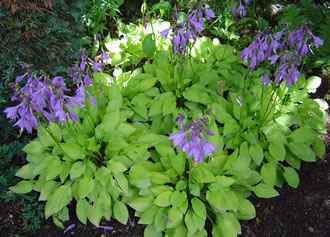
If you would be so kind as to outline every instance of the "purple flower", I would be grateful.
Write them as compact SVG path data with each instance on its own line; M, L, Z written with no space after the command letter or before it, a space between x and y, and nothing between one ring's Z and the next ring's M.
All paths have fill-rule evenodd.
M64 233L65 233L71 229L74 228L75 225L73 224L69 225L64 231Z
M214 17L215 15L214 11L213 11L210 9L205 8L205 18L209 20L209 19Z
M113 230L113 227L107 226L99 226L96 228L101 228L105 230Z
M169 139L173 140L173 142L174 146L185 147L185 143L187 142L187 135L190 131L191 130L185 131L182 129L180 129L180 132L172 134L170 134Z
M19 104L19 105L11 107L7 107L4 111L6 113L6 117L9 118L13 119L15 122L18 117L18 110L21 106L23 104Z
M202 149L203 149L203 153L208 154L206 155L211 155L212 150L213 152L216 151L217 147L211 143L207 141L203 133L200 133L201 137L202 135L203 141L201 145Z
M160 36L166 39L167 39L167 37L169 33L170 28L169 28L167 29L166 29L160 32Z
M240 4L238 8L237 9L237 13L240 14L240 15L242 18L246 16L246 11L244 7L241 2L240 0Z
M77 122L79 121L79 118L78 117L72 110L68 109L69 113L69 116L72 121Z
M194 157L196 161L200 163L204 160L204 154L210 155L212 151L216 151L216 146L206 140L203 130L209 137L215 134L202 126L202 122L206 126L208 126L204 117L204 114L202 119L195 121L191 121L191 123L185 126L186 132L183 128L183 124L184 116L179 114L177 118L173 122L180 122L180 130L178 133L170 134L169 139L173 140L173 145L178 147L178 149L184 151L182 152L187 152L187 157Z
M324 41L320 38L316 36L315 37L312 33L313 39L313 43L317 49L320 45L323 45Z
M94 61L89 58L89 60L92 64L94 74L96 72L100 72L102 70L102 66L105 65L103 63L99 63Z
M97 102L93 96L87 91L87 93L89 96L91 104L95 107L97 107Z
M235 20L236 20L237 15L236 12L237 14L236 4L237 3L235 3L232 8L232 12Z
M267 84L271 83L270 82L270 80L268 76L268 72L266 73L265 74L262 80L262 83Z
M23 80L24 78L28 73L29 72L24 73L23 75L16 77L16 82L19 82Z
M109 58L108 54L105 53L103 49L100 50L102 50L102 54L101 59L104 60L108 60Z
M85 86L86 85L92 85L93 83L93 81L89 76L87 71L86 76L85 74L83 81Z

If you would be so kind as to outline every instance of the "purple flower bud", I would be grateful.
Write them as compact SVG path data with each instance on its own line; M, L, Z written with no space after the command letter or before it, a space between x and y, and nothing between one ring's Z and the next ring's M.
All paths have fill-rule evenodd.
M205 8L205 18L209 20L210 19L214 17L215 15L215 14L211 9Z
M24 78L28 73L29 72L24 73L23 75L16 77L16 82L19 82L23 80Z
M245 17L246 15L246 11L244 7L241 2L240 0L240 4L238 8L237 9L237 13L239 13L241 17Z
M263 61L264 59L264 52L261 50L259 50L257 56L258 61L259 63Z
M270 82L270 80L268 76L268 71L264 76L262 80L262 83L267 84L271 83Z
M79 120L78 116L72 111L73 110L68 109L69 113L69 116L71 120L77 123Z
M81 71L84 71L86 67L85 62L84 60L81 60L80 67Z
M234 17L235 20L237 16L236 14L237 12L236 6L236 3L235 3L232 8L232 12Z
M202 127L202 131L203 129L207 135L212 136L215 134L213 132L209 130L204 128L205 127Z
M102 54L101 59L104 60L108 60L109 58L108 54L103 51L105 50L101 49L102 50Z
M88 96L89 95L90 101L93 106L97 108L97 102L93 96L91 95L90 95L91 94L87 92Z
M87 71L87 74L85 75L83 81L85 86L86 85L93 85L93 81L89 76Z

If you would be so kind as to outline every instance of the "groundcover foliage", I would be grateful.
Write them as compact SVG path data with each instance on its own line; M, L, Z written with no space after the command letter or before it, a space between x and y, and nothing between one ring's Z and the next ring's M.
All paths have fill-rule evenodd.
M295 188L299 185L299 178L296 172L302 161L311 162L325 154L325 147L320 137L326 130L323 122L326 116L327 105L323 100L309 98L308 93L314 92L320 83L320 78L299 76L289 88L285 80L261 82L260 74L266 69L251 70L241 64L240 55L236 54L231 46L220 44L219 40L203 37L185 41L177 35L176 28L172 28L172 42L160 37L153 28L151 33L143 29L140 37L119 43L118 52L102 55L102 65L91 60L95 71L92 75L93 85L89 83L85 88L92 100L85 100L82 109L76 104L71 110L77 117L70 115L71 120L51 122L44 126L38 126L38 137L25 146L28 164L18 170L15 175L24 179L10 189L18 193L27 193L33 190L40 192L39 201L46 201L45 217L52 217L56 224L63 227L62 222L68 220L68 203L76 199L76 215L82 223L91 222L98 227L102 218L109 220L113 218L124 224L129 220L128 206L134 209L140 224L146 224L144 236L206 236L205 225L207 220L212 223L212 236L235 236L241 232L239 220L247 220L255 217L255 208L247 198L253 194L261 198L269 198L279 195L274 187L282 187L284 182ZM141 60L141 55L149 57L143 67L125 73L125 67L133 64L133 58ZM102 72L99 68L107 62L117 67L112 74ZM185 22L187 29L196 30L197 23L191 14L190 22ZM212 17L204 6L203 17ZM86 65L80 64L80 69L85 71ZM117 60L118 55L123 56L123 60ZM180 43L176 42L176 37L180 38Z

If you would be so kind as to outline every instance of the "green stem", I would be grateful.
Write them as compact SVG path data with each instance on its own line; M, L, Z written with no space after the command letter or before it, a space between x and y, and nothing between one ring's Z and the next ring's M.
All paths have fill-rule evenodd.
M55 137L48 127L45 126L41 123L39 123L45 130L50 136L52 138L56 144L61 150L65 155L69 157L67 153L64 151L59 142Z
M244 78L244 88L245 90L243 92L243 104L241 108L240 116L240 120L241 124L243 123L243 119L242 117L243 113L245 110L245 108L247 104L247 98L246 94L248 91L249 83L248 86L246 85L248 78L247 79L249 72L249 70L248 70L245 75Z
M261 120L261 122L258 127L259 130L260 128L266 120L269 115L271 112L276 103L276 96L274 100L273 98L275 94L275 96L278 94L279 88L278 86L275 91L274 89L272 93L272 94L269 100L264 114ZM269 106L271 103L272 102L273 102L271 107L269 111ZM261 110L262 112L262 109Z

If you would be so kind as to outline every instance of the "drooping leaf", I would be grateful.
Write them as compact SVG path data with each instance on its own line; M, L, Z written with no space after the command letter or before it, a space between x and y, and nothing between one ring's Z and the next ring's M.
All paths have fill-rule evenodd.
M272 186L262 183L259 184L253 187L253 190L256 195L257 196L263 198L269 198L274 197L279 195L279 194Z
M309 162L314 162L315 160L315 155L313 151L309 145L302 143L298 143L290 142L288 145L291 152L297 156L299 158L304 161Z
M53 194L49 197L46 203L45 210L45 214L46 218L47 218L55 213L59 212L62 208L66 206L72 199L72 192L71 185L67 184L65 185L63 185L56 189Z
M171 204L170 198L172 193L171 191L167 191L160 193L156 198L154 201L154 204L158 206L163 207L170 206Z
M276 170L274 166L270 163L264 163L262 167L260 172L262 176L262 178L265 184L267 184L271 186L273 186L275 185L276 177Z
M251 144L250 147L249 151L250 155L255 163L258 165L260 165L263 160L264 157L263 150L260 144Z
M284 167L284 171L283 175L286 181L289 185L290 186L294 188L298 188L297 187L299 184L299 177L295 170L293 168L289 167Z
M121 223L125 225L127 224L128 216L128 210L125 204L117 200L116 200L114 204L113 211L114 217Z
M192 207L194 211L200 218L205 219L206 219L206 208L204 204L199 198L195 197L191 200Z
M142 42L142 48L144 53L149 57L153 57L156 50L156 45L155 41L153 37L153 34L148 34L144 39Z
M79 177L85 172L86 168L85 164L83 162L79 161L77 162L75 162L70 170L70 178L73 179Z
M87 220L89 205L86 199L85 198L81 198L83 199L78 200L76 208L76 213L78 218L82 223L86 224Z
M33 188L34 182L33 180L25 180L21 181L14 186L10 187L9 189L16 193L24 194L27 193L31 192Z

